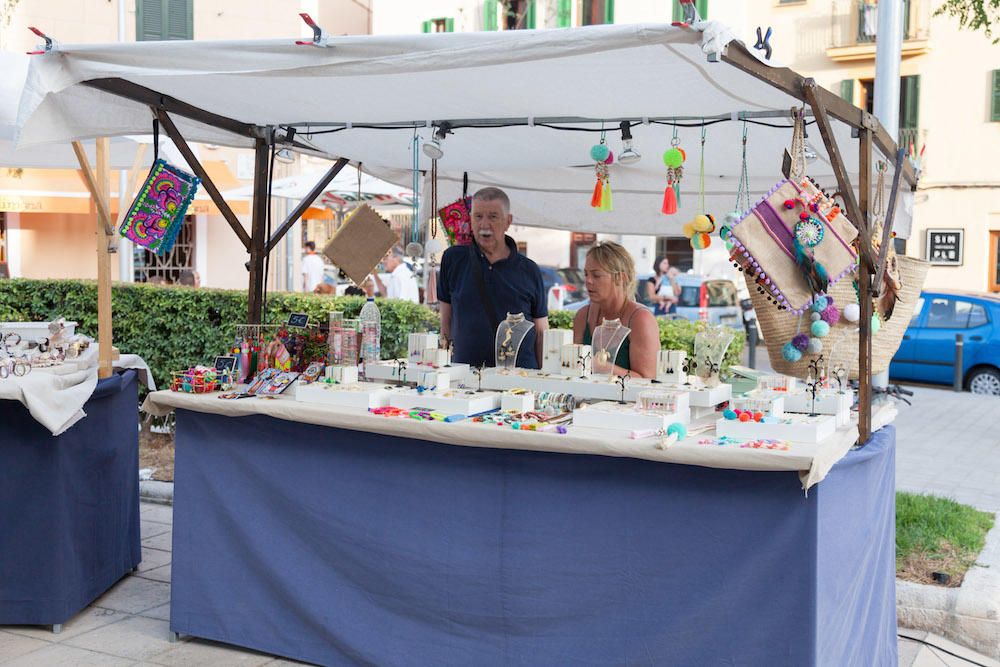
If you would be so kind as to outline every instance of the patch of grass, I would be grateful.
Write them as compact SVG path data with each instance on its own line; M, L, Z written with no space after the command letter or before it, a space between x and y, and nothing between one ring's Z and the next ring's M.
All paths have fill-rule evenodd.
M901 579L923 583L934 583L932 572L944 572L952 576L948 586L960 586L966 572L976 560L985 543L985 536L994 524L994 516L948 499L933 496L896 492L896 573Z

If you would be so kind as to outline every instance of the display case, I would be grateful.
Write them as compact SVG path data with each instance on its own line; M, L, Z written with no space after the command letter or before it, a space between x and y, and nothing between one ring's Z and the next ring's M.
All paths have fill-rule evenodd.
M547 329L543 331L543 341L541 369L545 372L553 374L559 374L563 372L562 363L562 347L573 344L573 331L564 329Z
M295 392L295 400L302 403L320 404L348 408L370 409L389 405L389 398L396 389L388 385L370 382L356 382L352 384L332 384L324 382L317 382L310 384L297 386Z

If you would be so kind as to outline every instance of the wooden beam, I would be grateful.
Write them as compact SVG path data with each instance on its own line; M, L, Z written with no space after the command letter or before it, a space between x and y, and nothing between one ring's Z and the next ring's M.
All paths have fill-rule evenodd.
M905 152L902 148L897 151L894 174L887 211L883 224L883 230L875 278L872 285L872 294L877 297L882 293L882 287L885 271L889 245L892 241L891 234L901 175L901 165L905 160Z
M73 141L72 146L84 178L85 184L93 199L98 215L98 221L106 221L107 225L104 230L105 235L110 236L114 235L114 229L110 226L109 195L105 195L99 184L98 178L95 174L90 164L84 148L80 141Z
M107 378L113 374L112 362L114 353L113 346L112 313L111 258L109 248L113 234L106 231L111 227L110 216L106 207L103 211L99 211L97 217L97 245L98 333L99 353L98 378ZM96 139L96 181L98 198L106 202L110 199L110 179L109 150L110 140L106 137Z
M325 189L328 184L332 181L348 162L347 158L340 158L334 164L313 187L288 216L278 229L274 232L267 244L265 252L270 253L280 240L292 227L315 200Z
M198 178L225 219L248 251L250 250L250 239L239 220L228 205L210 177L187 143L166 111L152 106L152 111L158 118L163 127Z
M119 193L119 198L118 215L116 224L116 228L120 228L128 211L129 203L137 189L139 179L144 171L143 164L146 148L146 144L139 143L137 147L136 154L129 175L127 186L124 191ZM124 281L124 276L119 278Z
M860 310L859 355L859 444L867 443L871 435L872 421L872 332L871 326L873 311L871 288L871 270L862 265L858 271L859 302ZM867 229L871 197L871 175L873 144L873 132L866 128L861 130L859 145L859 201L857 205L862 216L862 227ZM860 240L871 250L870 234L867 239Z
M263 322L264 311L263 294L265 285L264 264L267 254L266 220L269 205L268 192L268 143L263 139L256 139L252 213L252 236L249 248L250 258L248 265L249 272L248 315L247 323L258 324Z
M836 139L833 134L826 108L816 90L821 90L813 79L806 79L803 85L806 99L812 108L814 117L827 150L836 179L847 210L848 217L853 221L859 232L859 251L860 263L869 274L874 273L875 264L871 242L871 234L867 219L860 209ZM867 183L870 175L865 173L863 164L859 161L859 174ZM861 132L868 132L871 137L869 128L863 128ZM870 155L866 164L870 164Z
M788 95L804 102L808 101L805 96L803 87L806 79L787 67L772 67L762 63L739 41L731 41L722 54L723 61L755 77L772 85ZM859 130L867 125L874 131L874 143L885 156L893 156L897 149L896 140L888 134L875 118L847 101L818 86L816 94L830 115ZM916 187L916 178L911 165L907 162L903 167L902 176L912 187Z

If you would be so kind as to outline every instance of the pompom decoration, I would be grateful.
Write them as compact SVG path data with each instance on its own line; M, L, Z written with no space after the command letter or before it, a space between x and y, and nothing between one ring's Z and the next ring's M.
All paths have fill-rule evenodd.
M608 146L604 144L595 144L590 150L590 157L596 162L605 162L611 156L611 152Z
M830 331L830 325L824 321L820 320L812 323L810 329L814 337L819 338L827 336Z
M676 422L670 425L667 430L667 435L670 436L676 435L677 440L683 440L687 435L687 431L685 426L682 423Z
M692 248L696 250L702 250L708 248L711 244L711 237L706 233L699 232L694 234L691 238L690 241Z
M822 312L822 320L832 327L840 320L840 310L835 306L831 304Z
M614 163L614 155L613 153L609 148L607 157L604 161L605 164L610 165Z
M872 334L876 334L880 329L882 324L880 319L877 313L873 315L871 321L871 330Z
M715 228L714 220L710 215L700 214L695 216L691 223L690 223L694 230L698 232L709 233L713 232Z
M691 239L697 231L694 228L692 223L685 223L682 228L682 232L685 237Z
M684 161L684 155L682 150L676 147L672 147L663 153L663 162L666 167L675 169L681 166Z
M731 409L727 409L723 411L723 417L727 420L733 421L737 419L737 414Z
M807 349L807 353L813 355L817 355L821 353L823 349L823 345L822 341L818 338L811 338L808 345Z
M740 422L747 422L751 421L752 417L748 410L740 414L738 418Z
M814 312L810 313L810 322L814 322L818 321L822 319L821 313L817 312Z
M798 362L802 357L802 352L795 348L792 343L786 343L782 349L782 355L785 360L791 363Z
M811 309L813 312L820 313L828 307L829 303L827 297L821 296L815 300L811 306Z
M842 314L844 319L851 323L857 323L860 319L860 306L856 303L845 304Z
M800 352L804 352L807 348L809 340L809 336L803 333L799 333L794 336L790 344L797 350Z

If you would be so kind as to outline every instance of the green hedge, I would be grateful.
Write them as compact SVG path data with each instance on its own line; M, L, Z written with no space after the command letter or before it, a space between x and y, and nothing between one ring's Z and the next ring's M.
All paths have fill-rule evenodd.
M245 291L135 284L118 284L113 287L113 332L115 344L121 351L141 355L150 366L159 385L165 385L170 373L200 363L210 363L216 355L224 354L234 338L233 324L246 322L247 296ZM92 281L0 279L0 321L47 321L60 316L78 322L78 331L97 337L97 306L96 283ZM406 355L406 333L438 329L438 316L426 307L398 300L379 300L382 322L384 357L391 358ZM273 293L268 296L267 322L284 322L290 312L308 313L313 322L326 322L330 310L342 310L347 317L357 317L365 299L361 297L336 297L289 293Z
M661 349L686 350L689 356L694 356L694 341L696 333L705 329L707 325L701 321L691 321L680 319L674 319L656 318L660 331ZM725 371L731 365L741 363L741 356L746 340L745 332L738 329L732 329L735 335L734 339L727 351L722 364L722 370ZM575 311L552 311L549 316L549 323L551 328L572 329Z

